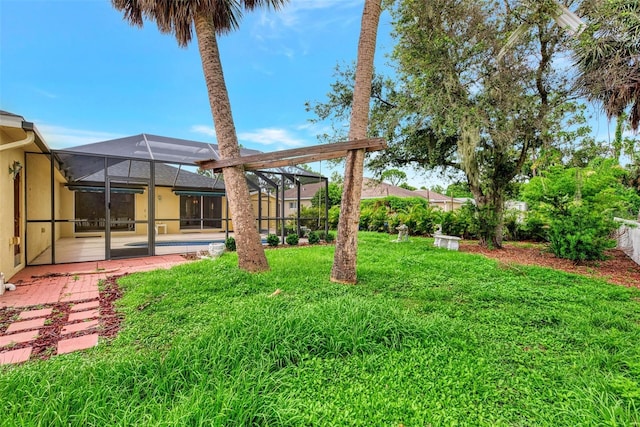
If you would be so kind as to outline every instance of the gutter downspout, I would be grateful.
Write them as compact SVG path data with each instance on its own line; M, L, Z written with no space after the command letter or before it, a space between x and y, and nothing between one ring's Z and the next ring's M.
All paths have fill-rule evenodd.
M27 137L21 140L13 142L8 144L0 145L0 151L3 151L17 148L33 143L35 139L35 135L33 131L27 131Z

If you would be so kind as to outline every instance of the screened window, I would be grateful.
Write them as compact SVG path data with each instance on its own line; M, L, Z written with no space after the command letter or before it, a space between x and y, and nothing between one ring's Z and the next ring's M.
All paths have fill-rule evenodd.
M221 197L194 195L180 195L180 225L181 229L197 229L218 228L222 228L221 211L222 204Z
M76 221L75 228L75 232L104 231L106 226L105 203L105 192L97 192L75 191L75 217ZM115 193L111 195L111 221L133 221L135 217L135 194ZM125 231L133 229L133 224L117 224L111 223L111 231Z

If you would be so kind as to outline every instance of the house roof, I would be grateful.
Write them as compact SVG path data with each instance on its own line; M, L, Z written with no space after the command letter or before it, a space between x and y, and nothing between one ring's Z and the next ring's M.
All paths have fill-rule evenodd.
M158 162L191 165L195 165L196 161L220 160L218 145L214 144L142 133L142 134L79 146L63 149L56 152L65 153L88 154L139 160L150 160ZM319 177L319 175L301 168L290 166L292 167L277 168L274 172L306 177ZM242 148L240 155L244 156L261 153L260 151Z
M178 188L192 188L218 190L224 190L224 184L222 180L212 178L188 171L180 167L176 167L162 163L156 163L154 167L155 186ZM136 178L142 178L147 179L150 175L150 164L147 162L137 162L129 160L124 160L117 163L109 165L109 174L112 175L132 178L131 180L115 178L115 182L130 183L136 184ZM76 185L88 185L96 183L104 183L104 168L93 173L79 177L74 177L72 183Z
M320 182L316 182L300 185L300 200L308 200L312 199L319 189L324 188L324 181ZM297 199L297 191L296 186L285 191L285 195L284 196L285 200L290 200Z
M34 138L33 142L23 148L32 151L36 151L38 150L44 153L48 153L51 151L44 141L43 137L33 123L25 121L24 117L4 110L0 110L0 127L2 131L8 138L14 142L21 140L27 137L29 132L33 132Z
M384 182L380 182L369 178L364 178L361 198L364 199L380 198L389 196L404 197L424 197L424 196L417 194L413 191Z
M439 193L433 191L427 190L415 190L414 193L417 193L423 197L427 198L430 203L446 203L444 202L450 203L452 199L450 196L443 195ZM474 200L471 198L455 198L454 196L453 201L456 203L464 203L469 200Z
M415 190L414 193L416 193L432 202L436 203L441 202L439 203L451 201L451 197L443 195L439 193L429 190Z
M0 110L0 115L5 116L15 117L20 119L23 120L24 120L24 117L21 116L4 110Z

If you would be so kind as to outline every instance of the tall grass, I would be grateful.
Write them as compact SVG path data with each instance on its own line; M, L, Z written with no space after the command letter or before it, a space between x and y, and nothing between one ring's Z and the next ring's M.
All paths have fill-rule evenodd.
M502 266L480 256L434 249L430 240L414 238L407 244L390 244L388 236L364 232L360 237L358 286L333 285L328 279L334 248L326 246L280 249L267 252L272 271L254 275L238 271L234 254L159 271L129 276L119 281L126 291L118 307L126 317L118 337L86 352L53 357L48 361L0 368L0 424L21 426L92 425L364 425L638 425L640 417L640 292L544 268ZM269 297L275 289L283 290L278 296Z

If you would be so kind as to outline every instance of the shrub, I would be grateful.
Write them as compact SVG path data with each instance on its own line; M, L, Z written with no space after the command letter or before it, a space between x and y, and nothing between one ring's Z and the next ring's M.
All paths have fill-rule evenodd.
M549 235L550 249L557 257L571 260L577 263L584 261L605 259L605 250L615 247L615 241L609 237L616 228L615 222L604 213L595 211L591 206L574 204L567 207L554 216L550 223Z
M373 209L369 208L361 208L359 223L359 229L362 230L368 230L371 222L371 219L373 215Z
M389 230L388 223L388 218L389 212L386 206L383 205L376 208L373 212L368 228L369 231L386 232Z
M527 211L524 221L519 227L519 238L522 240L528 240L540 242L547 241L547 232L548 224L540 214L534 211Z
M330 231L326 233L324 237L325 242L330 243L334 241L335 239L335 235L331 232Z
M320 238L317 232L315 231L311 231L308 236L308 240L309 244L316 244L320 242Z
M236 251L236 242L234 238L232 237L230 237L225 240L225 246L228 251Z
M336 206L332 206L329 210L329 217L328 219L329 227L333 229L336 229L338 224L340 212L340 207L341 206L337 205Z
M268 245L273 247L278 246L279 242L280 244L280 239L277 235L273 234L269 234L266 239L266 241Z
M290 233L292 234L288 234L286 238L286 243L289 245L297 245L299 242L299 236L295 233Z
M300 226L305 227L311 230L316 230L320 228L320 223L323 222L325 215L324 208L302 206L301 211Z

